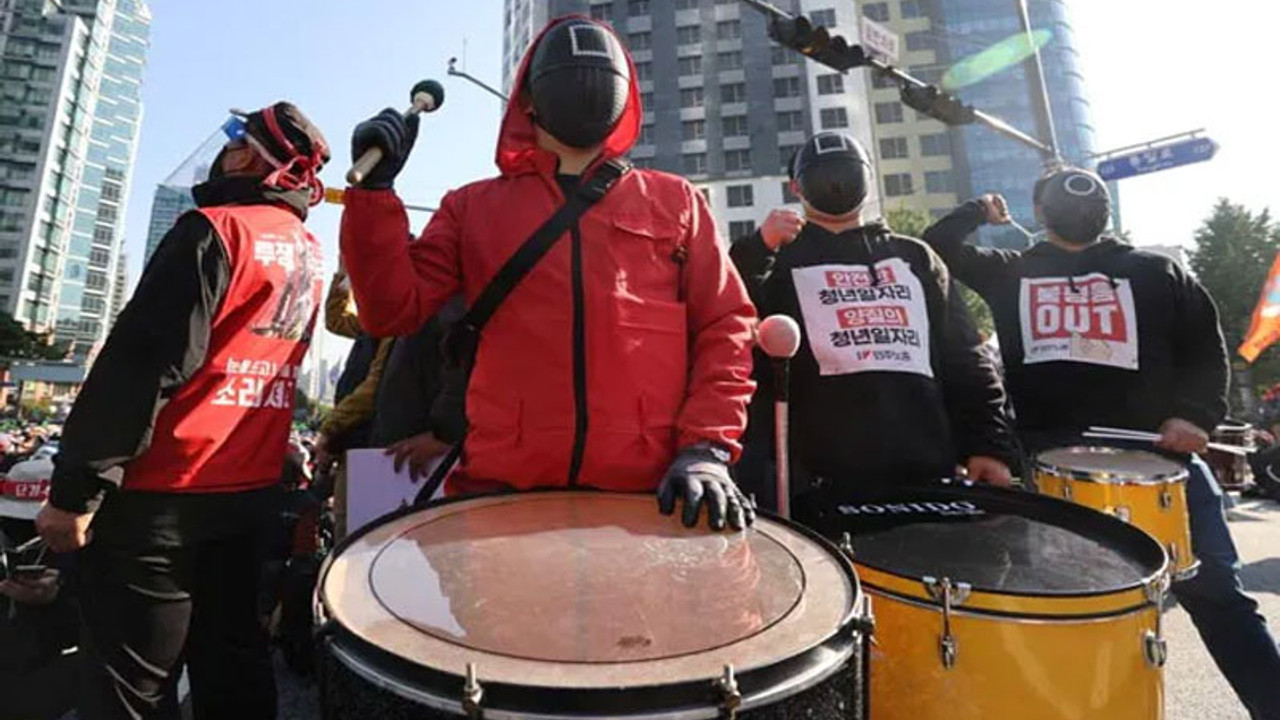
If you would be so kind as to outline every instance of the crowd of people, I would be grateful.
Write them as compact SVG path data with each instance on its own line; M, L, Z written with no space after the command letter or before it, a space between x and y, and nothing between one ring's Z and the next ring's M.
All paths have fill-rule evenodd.
M324 300L319 244L303 224L322 191L316 174L331 157L327 140L296 106L282 102L240 117L244 133L228 143L195 193L199 209L183 216L163 240L95 364L52 454L47 497L26 536L44 540L7 553L5 593L20 614L65 601L78 629L78 690L37 697L76 706L82 718L176 718L178 676L187 669L195 718L273 718L277 704L268 637L275 632L305 665L309 586L318 555L346 532L344 503L362 484L343 467L345 449L378 446L452 495L578 487L656 495L656 510L712 532L741 532L771 497L773 376L753 345L757 317L789 314L804 333L790 383L795 519L815 523L862 486L933 481L960 472L975 481L1008 487L1024 476L1026 453L1098 424L1157 431L1159 448L1189 464L1191 528L1201 573L1173 587L1219 666L1256 720L1280 719L1280 651L1240 581L1219 487L1198 457L1226 410L1226 353L1213 302L1194 278L1170 261L1105 236L1111 201L1105 184L1084 168L1053 167L1031 192L1047 238L1026 252L980 249L964 241L980 224L1010 222L1003 198L989 195L964 204L917 240L862 214L873 183L874 161L852 136L819 132L800 149L789 170L803 213L780 210L727 253L704 195L680 177L631 167L624 157L640 134L642 109L633 63L619 40L603 25L575 17L551 22L524 58L496 145L499 175L449 192L417 240L393 186L415 143L418 119L387 109L354 128L352 156L377 148L384 158L346 197L341 232L342 268ZM355 339L334 407L311 442L291 428L298 367L322 312L326 329ZM981 293L995 315L1003 374L978 337L955 280ZM0 681L50 671L68 645L55 652ZM0 693L30 694L38 685L25 679Z

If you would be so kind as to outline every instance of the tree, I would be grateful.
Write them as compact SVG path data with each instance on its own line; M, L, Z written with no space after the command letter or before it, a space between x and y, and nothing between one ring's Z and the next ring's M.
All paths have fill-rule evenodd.
M1253 311L1271 265L1280 247L1280 227L1271 218L1268 209L1255 213L1222 197L1194 235L1195 247L1190 253L1190 268L1216 301L1228 350L1234 359L1238 359L1235 352L1247 332ZM1266 387L1280 381L1280 350L1274 346L1262 354L1252 366L1252 381L1255 386Z
M67 358L68 346L64 344L55 345L51 343L48 335L31 332L9 314L0 312L0 358L23 359L44 359L59 360Z
M895 232L907 236L919 238L932 223L928 214L922 211L903 207L887 210L885 214L886 224ZM966 305L975 324L981 334L986 337L994 333L994 323L989 307L980 296L962 283L955 281L958 292Z

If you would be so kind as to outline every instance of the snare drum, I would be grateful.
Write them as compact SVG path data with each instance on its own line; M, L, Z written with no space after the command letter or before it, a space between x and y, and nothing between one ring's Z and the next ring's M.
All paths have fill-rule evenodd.
M1188 471L1183 465L1154 453L1138 450L1096 446L1074 446L1041 452L1036 457L1035 481L1039 492L1072 501L1115 516L1140 528L1155 538L1168 553L1175 581L1194 577L1199 565L1192 550L1186 494Z
M674 518L659 515L653 496L565 491L512 494L449 501L419 510L405 510L355 535L335 551L320 577L316 609L321 620L321 694L328 718L434 718L483 717L488 720L577 718L802 718L864 719L864 648L870 623L858 580L848 559L821 537L798 525L764 516L745 534L685 528Z
M887 490L839 504L818 523L830 537L843 536L876 614L876 637L870 664L870 717L876 720L1077 720L1085 717L1112 720L1152 720L1163 717L1163 663L1166 656L1158 605L1167 587L1166 557L1157 543L1141 531L1106 515L1036 494L995 489L936 486Z

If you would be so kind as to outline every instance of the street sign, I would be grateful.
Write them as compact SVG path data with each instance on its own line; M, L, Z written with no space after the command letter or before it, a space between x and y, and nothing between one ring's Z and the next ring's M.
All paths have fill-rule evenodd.
M1206 137L1198 137L1171 144L1111 158L1099 163L1097 169L1099 176L1106 181L1117 180L1176 167L1211 160L1218 148L1217 143Z
M900 40L897 34L886 26L871 20L864 16L861 20L861 42L869 54L883 58L890 64L896 64L899 58Z

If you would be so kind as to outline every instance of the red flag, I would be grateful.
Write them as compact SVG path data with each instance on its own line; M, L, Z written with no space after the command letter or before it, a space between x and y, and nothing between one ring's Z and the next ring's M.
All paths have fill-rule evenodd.
M1280 338L1280 254L1278 254L1270 270L1253 315L1250 328L1238 350L1239 354L1248 362L1252 363L1261 353Z

